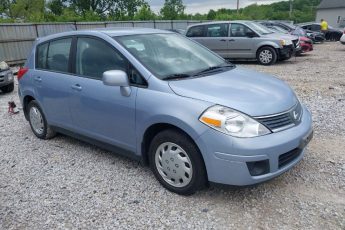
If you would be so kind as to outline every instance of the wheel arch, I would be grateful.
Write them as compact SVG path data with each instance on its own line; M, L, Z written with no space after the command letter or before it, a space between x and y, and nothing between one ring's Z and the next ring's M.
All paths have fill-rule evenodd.
M258 53L260 50L261 49L265 47L269 47L274 49L276 51L277 57L279 54L278 50L279 48L280 47L276 47L271 44L264 44L262 45L257 48L256 55L258 55Z
M205 169L206 169L205 160L201 151L199 147L192 137L187 131L182 128L170 123L166 123L162 122L160 123L156 123L151 125L145 130L141 143L141 151L142 161L145 165L149 165L149 155L148 153L149 147L154 137L159 133L165 130L171 129L182 133L188 137L199 151L201 157L204 164ZM206 172L207 174L207 169Z
M28 116L27 106L28 106L31 101L35 100L35 98L34 97L30 95L26 95L23 99L23 110L26 121L27 120L29 119Z

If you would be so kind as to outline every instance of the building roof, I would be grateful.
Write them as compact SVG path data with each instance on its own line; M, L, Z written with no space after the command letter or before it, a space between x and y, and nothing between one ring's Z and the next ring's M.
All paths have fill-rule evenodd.
M320 9L324 9L339 8L345 8L345 0L322 0L318 7L316 8Z

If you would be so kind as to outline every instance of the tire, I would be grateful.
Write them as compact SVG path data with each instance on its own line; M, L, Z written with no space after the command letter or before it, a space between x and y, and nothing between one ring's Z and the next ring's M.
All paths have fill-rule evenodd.
M13 91L14 89L14 82L12 82L12 83L6 86L3 86L1 89L2 92L5 93L9 93Z
M257 52L257 61L262 65L272 65L276 63L278 58L278 56L276 51L274 48L267 46L260 48Z
M28 104L27 109L28 118L30 125L31 128L33 132L38 138L43 139L48 139L53 138L56 134L54 130L48 125L44 114L38 103L34 100Z
M207 179L205 166L201 155L198 149L192 140L185 134L174 129L170 129L161 132L156 135L151 142L149 150L149 160L150 166L157 180L167 189L172 192L182 195L192 195L198 190L204 188L206 185Z

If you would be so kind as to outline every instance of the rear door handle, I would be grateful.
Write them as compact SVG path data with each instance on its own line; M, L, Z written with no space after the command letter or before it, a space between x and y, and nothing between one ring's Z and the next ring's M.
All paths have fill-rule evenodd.
M230 42L235 41L234 39L229 39Z
M76 85L72 85L71 88L75 90L80 91L82 90L82 87L78 84L74 84Z
M34 78L35 81L41 83L42 82L42 78L38 76Z

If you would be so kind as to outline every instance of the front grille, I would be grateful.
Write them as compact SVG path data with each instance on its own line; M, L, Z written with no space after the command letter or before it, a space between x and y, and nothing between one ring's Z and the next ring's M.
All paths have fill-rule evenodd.
M5 78L3 77L5 76L0 76L0 82L3 82Z
M279 163L278 165L279 169L287 165L293 161L297 158L299 157L302 152L302 149L297 148L295 149L290 151L286 153L279 156Z
M299 124L301 120L302 112L302 107L300 103L297 103L293 108L288 111L284 113L268 116L260 117L256 117L256 121L257 120L268 128L272 131L275 132L283 130Z
M298 46L298 42L299 43L298 39L294 40L292 40L294 47L295 48L299 47Z
M284 114L272 117L263 118L259 118L258 120L267 127L271 130L275 130L281 128L285 126L288 126L293 124L293 122L289 113L286 113Z

